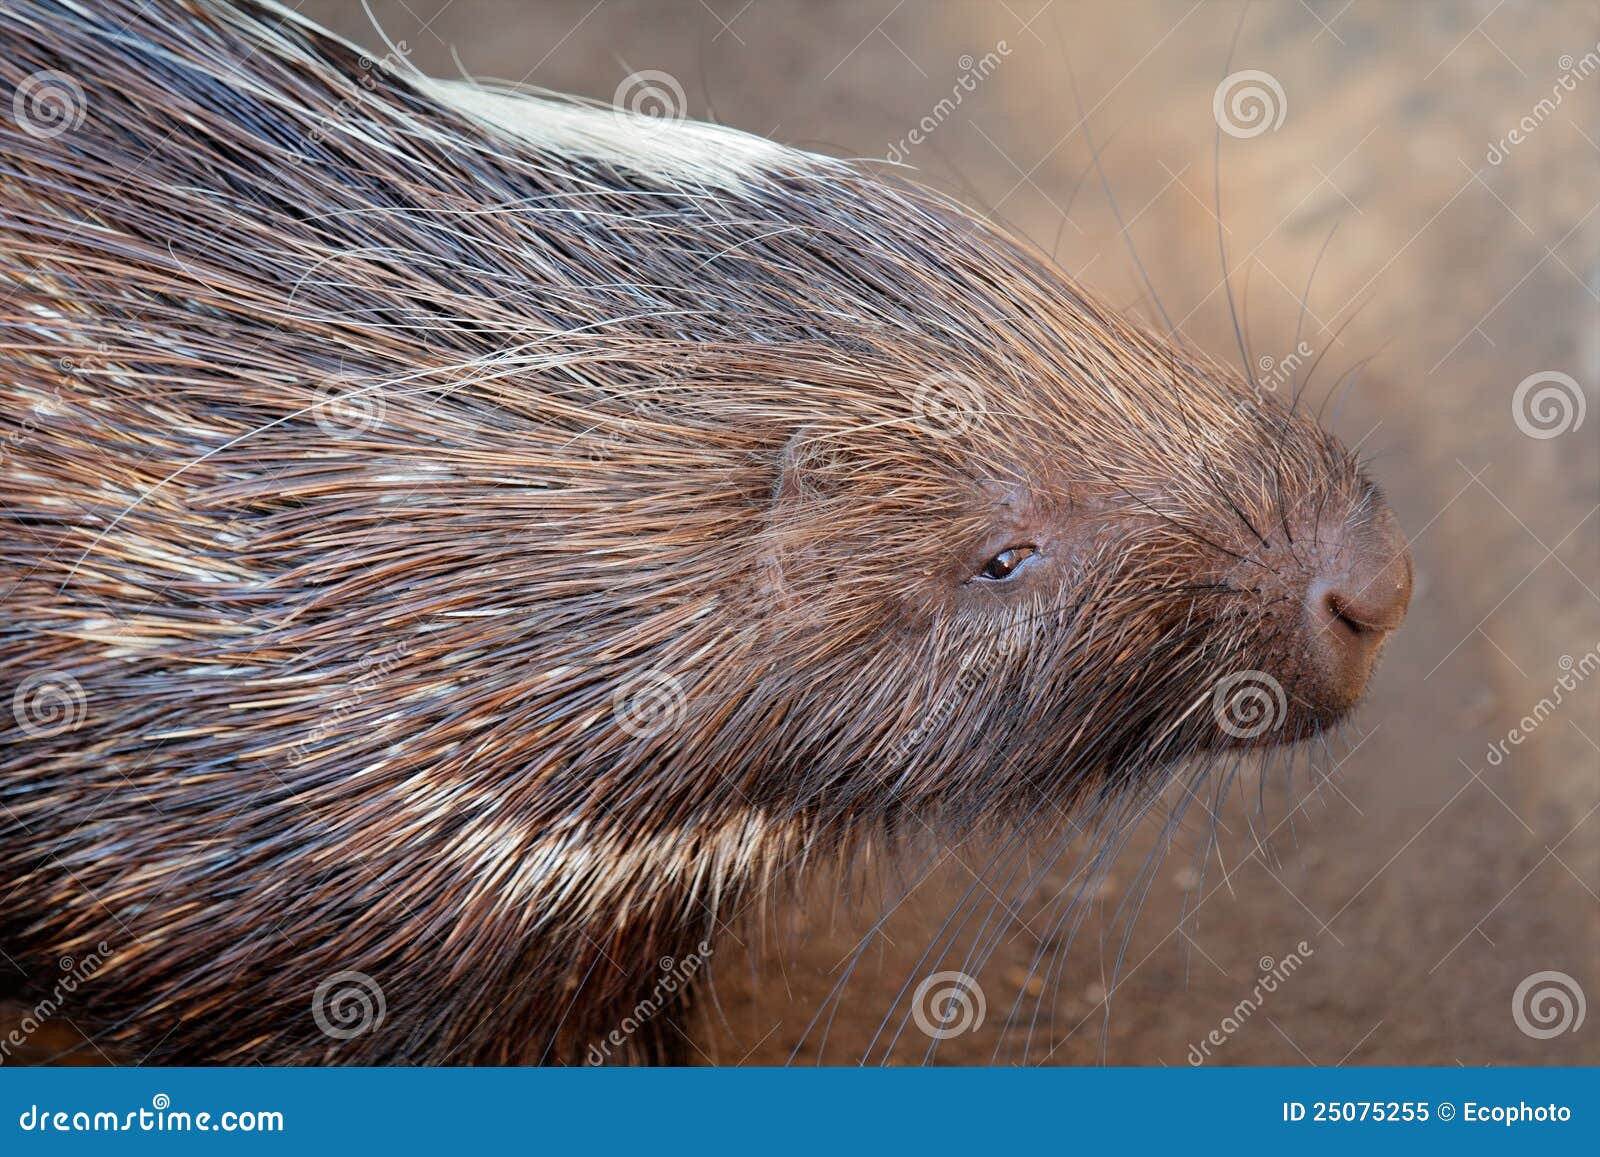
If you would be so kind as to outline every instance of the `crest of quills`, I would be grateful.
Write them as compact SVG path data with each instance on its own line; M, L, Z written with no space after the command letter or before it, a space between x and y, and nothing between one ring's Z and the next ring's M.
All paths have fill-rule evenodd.
M75 995L71 1016L102 1048L162 1062L576 1062L650 991L658 959L684 955L813 861L852 863L927 827L1029 832L1067 812L1109 846L1175 774L1229 776L1246 746L1281 745L1327 728L1355 703L1410 594L1410 557L1375 487L1302 410L1254 395L1242 376L1112 313L1022 245L903 180L724 129L425 79L400 62L377 62L281 8L203 0L9 1L0 12L0 93L43 71L74 79L83 105L61 133L0 117L0 689L13 698L0 733L0 949L43 984L57 959L109 941L111 957ZM322 1031L309 1005L320 984L348 972L381 988L381 1026L364 1033ZM1280 689L1268 726L1226 727L1212 691L1245 671ZM633 1060L672 1057L670 1016L653 1016L627 1045Z

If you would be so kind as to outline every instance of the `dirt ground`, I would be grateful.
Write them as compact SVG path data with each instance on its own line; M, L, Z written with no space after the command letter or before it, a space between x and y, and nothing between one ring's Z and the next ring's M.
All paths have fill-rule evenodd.
M921 176L1030 237L1084 283L1123 307L1155 313L1127 246L1137 248L1166 312L1192 342L1237 360L1223 289L1213 194L1214 91L1228 72L1266 72L1273 128L1220 139L1220 200L1228 262L1261 373L1290 357L1308 277L1304 338L1327 357L1317 376L1322 392L1369 357L1328 410L1330 424L1365 451L1412 541L1420 581L1411 614L1345 742L1317 758L1334 772L1330 786L1246 783L1219 813L1220 853L1198 865L1201 824L1191 821L1155 870L1136 921L1124 903L1162 829L1158 819L1137 832L1071 944L1054 924L1068 865L1020 887L995 873L974 884L992 850L974 841L932 849L933 870L845 905L831 882L803 903L745 923L717 961L717 1013L685 1029L707 1063L1039 1063L1220 1064L1600 1064L1600 1008L1582 1028L1541 1039L1520 1029L1513 994L1534 973L1562 972L1593 1002L1600 989L1600 678L1581 683L1501 760L1488 753L1600 645L1600 78L1582 72L1600 46L1600 7L1592 2L1402 4L1385 0L1271 0L1251 6L1229 63L1239 4L1146 3L694 0L372 0L379 23L425 70L499 77L610 100L630 72L656 68L680 81L691 114L833 153L879 157L898 147ZM974 976L983 1022L937 1044L913 1026L914 986L939 970L967 970L980 927L993 953ZM1558 437L1513 410L1519 383L1542 372L1569 403ZM308 0L303 11L366 43L377 40L359 4ZM1240 1018L1237 1007L1293 956L1295 969ZM1120 222L1091 168L1091 131L1120 210ZM947 915L978 912L942 936Z

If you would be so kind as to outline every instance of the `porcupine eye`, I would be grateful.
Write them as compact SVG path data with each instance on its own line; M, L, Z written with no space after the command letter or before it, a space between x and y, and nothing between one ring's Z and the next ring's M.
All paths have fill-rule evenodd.
M1012 577L1027 559L1035 555L1036 551L1032 545L1023 545L1009 548L990 559L980 571L977 577L989 581L1003 581Z

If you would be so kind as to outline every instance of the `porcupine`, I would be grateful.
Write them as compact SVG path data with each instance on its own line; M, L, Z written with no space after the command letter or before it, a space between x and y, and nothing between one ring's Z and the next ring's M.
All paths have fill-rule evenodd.
M1028 247L941 197L870 165L803 152L721 127L422 77L262 2L12 0L0 13L0 91L19 95L0 127L0 686L11 700L0 742L0 946L34 984L62 956L110 953L74 996L74 1020L105 1046L163 1062L571 1062L633 1011L665 956L686 960L749 903L811 862L894 844L910 829L1030 824L1040 811L1132 815L1182 767L1215 769L1250 747L1312 737L1351 709L1410 597L1410 555L1377 487L1311 417L1188 346L1106 308ZM312 1006L344 976L369 984L366 1033L343 1032ZM633 1058L675 1057L659 1016L628 1040ZM1229 724L1239 688L1265 695L1265 718Z

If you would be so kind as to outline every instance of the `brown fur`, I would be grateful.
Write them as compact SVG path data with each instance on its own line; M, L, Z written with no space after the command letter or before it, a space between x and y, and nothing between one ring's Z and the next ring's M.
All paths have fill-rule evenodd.
M88 96L82 125L45 139L0 119L0 689L64 689L63 720L39 697L0 717L0 946L35 983L57 959L108 942L111 958L75 998L73 1020L134 1057L185 1061L498 1062L577 1060L651 989L661 956L681 956L795 867L922 826L1031 817L1047 804L1110 813L1150 797L1180 760L1220 758L1208 697L1218 677L1243 668L1272 670L1295 700L1300 660L1285 625L1308 543L1377 502L1346 453L1302 415L1254 398L1238 376L1113 314L1024 248L932 195L854 165L798 153L730 188L538 149L471 121L337 42L267 11L192 0L21 3L0 13L0 92L41 68L70 73ZM377 1032L331 1040L309 1014L317 985L349 969L381 984L388 1014ZM1004 587L972 580L984 561L1016 540L1044 557ZM1275 738L1307 735L1332 715L1303 700ZM984 676L925 727L967 665ZM659 1056L661 1019L631 1043Z

